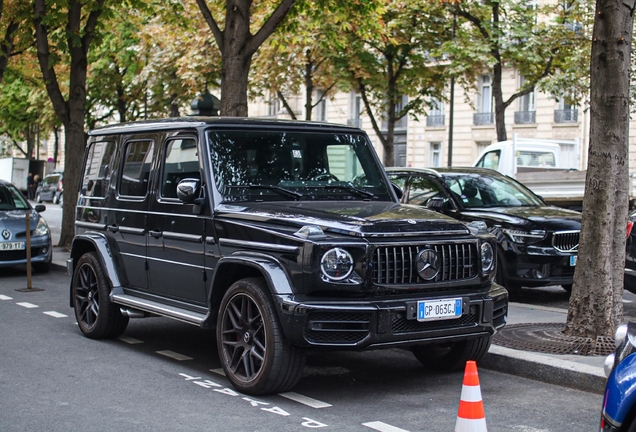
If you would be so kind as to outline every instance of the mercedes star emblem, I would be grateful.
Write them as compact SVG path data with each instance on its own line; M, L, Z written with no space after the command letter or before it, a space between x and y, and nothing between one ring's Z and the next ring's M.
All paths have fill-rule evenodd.
M438 254L432 249L427 248L420 251L416 258L416 268L419 275L422 279L429 281L434 279L438 275L440 270L441 264Z

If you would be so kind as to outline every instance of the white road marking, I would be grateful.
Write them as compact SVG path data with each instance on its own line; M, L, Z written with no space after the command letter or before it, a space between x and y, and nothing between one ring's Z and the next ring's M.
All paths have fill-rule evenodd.
M67 315L53 311L49 311L45 312L42 312L46 315L56 318L63 318L67 317Z
M15 304L27 308L37 308L40 307L31 303L25 302L20 302Z
M377 421L373 422L363 423L362 425L381 432L408 432L406 430L392 426L382 422Z
M140 344L144 342L131 337L125 336L119 336L118 339L129 344Z
M172 358L179 361L192 360L192 358L169 350L164 350L162 351L156 351L156 353L164 356Z
M0 300L12 300L12 298L8 296L4 295L0 295Z
M634 301L630 300L624 299L621 301L624 303L631 303Z
M280 393L279 395L286 398L308 406L314 408L318 408L316 409L330 407L333 405L296 393L292 392L287 392L285 393Z
M221 368L217 369L210 369L211 372L224 376L226 376L224 370Z

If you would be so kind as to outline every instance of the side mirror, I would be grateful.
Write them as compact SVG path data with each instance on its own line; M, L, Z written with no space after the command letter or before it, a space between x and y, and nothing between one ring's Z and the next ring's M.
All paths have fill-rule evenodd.
M392 182L391 183L391 184L395 193L396 193L398 200L402 201L401 200L404 194L402 190L396 183Z
M184 203L193 203L195 199L199 197L200 191L200 180L192 178L187 178L180 181L177 186L177 191L176 189L178 199Z
M46 210L46 206L42 204L36 204L34 208L38 213L44 212Z
M437 211L442 209L443 206L445 201L444 198L438 197L432 197L427 201L426 206L429 209Z

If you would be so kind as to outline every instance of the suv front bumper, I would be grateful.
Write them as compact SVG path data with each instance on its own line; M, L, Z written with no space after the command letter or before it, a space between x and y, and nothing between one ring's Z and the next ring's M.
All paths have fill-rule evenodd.
M416 302L414 299L368 300L297 301L293 296L279 296L277 300L284 333L292 344L301 347L323 347L358 350L372 347L391 346L401 346L462 340L494 333L506 324L508 307L508 293L503 287L493 284L491 290L486 293L459 296L463 302L463 315L457 318L421 322L414 318L411 306Z

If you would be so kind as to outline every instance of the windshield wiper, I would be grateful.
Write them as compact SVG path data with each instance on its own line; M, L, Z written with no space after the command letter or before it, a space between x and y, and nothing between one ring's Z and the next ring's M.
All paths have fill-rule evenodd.
M360 195L372 198L376 198L376 195L372 193L356 187L349 183L350 184L328 184L321 187L323 187L329 189L344 189L350 191L356 192Z
M303 194L294 191L275 185L253 184L247 185L229 185L228 188L237 188L260 189L267 189L276 191L284 195L291 196L297 199L302 198Z

